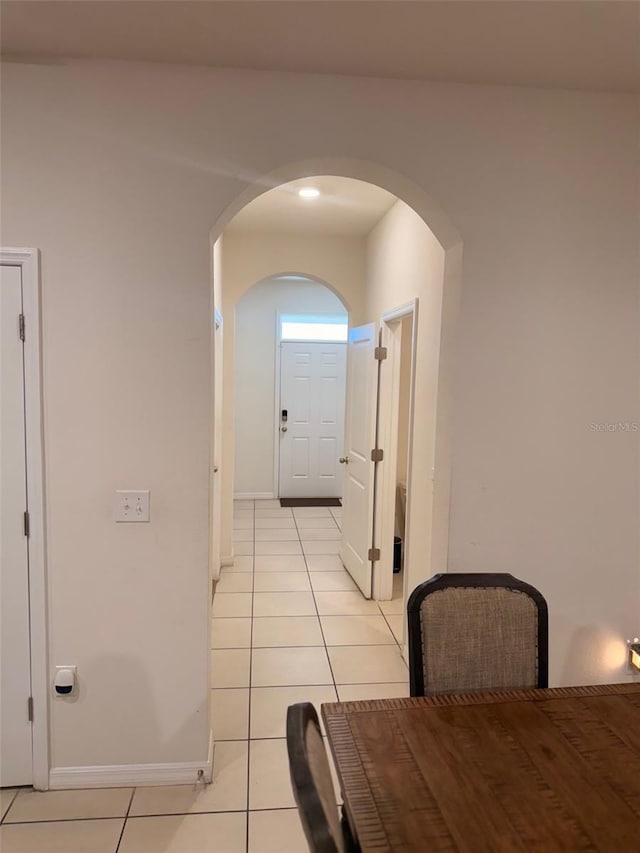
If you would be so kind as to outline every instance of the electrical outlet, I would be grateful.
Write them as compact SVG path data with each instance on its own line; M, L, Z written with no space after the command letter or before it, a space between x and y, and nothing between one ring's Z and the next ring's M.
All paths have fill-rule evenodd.
M149 490L116 490L115 517L116 522L150 522L150 494Z

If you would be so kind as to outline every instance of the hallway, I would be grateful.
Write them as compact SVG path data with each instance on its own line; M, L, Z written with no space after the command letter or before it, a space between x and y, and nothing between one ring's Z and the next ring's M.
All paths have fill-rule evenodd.
M339 556L341 508L281 508L278 500L235 501L234 508L234 566L223 570L214 599L212 641L213 691L212 706L214 735L217 752L248 747L248 852L290 851L297 853L305 849L290 785L285 740L285 722L288 704L311 700L319 711L322 702L408 695L408 670L400 655L398 644L402 637L402 598L380 603L365 600L341 564ZM401 596L400 583L395 584L397 596Z

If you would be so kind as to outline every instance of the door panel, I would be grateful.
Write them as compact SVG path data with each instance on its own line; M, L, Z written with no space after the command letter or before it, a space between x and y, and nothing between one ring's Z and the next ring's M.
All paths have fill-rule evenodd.
M343 563L365 596L370 599L372 590L372 565L368 558L368 552L373 542L375 466L371 459L371 451L375 446L377 407L378 365L375 359L377 336L375 325L369 324L351 330L349 335L347 373L347 397L345 439L345 453L348 463L342 466L345 470L341 556Z
M337 459L342 455L344 439L344 417L346 369L346 345L342 343L310 343L282 342L281 348L280 385L280 410L287 410L288 418L278 424L280 439L279 497L341 497L343 473Z
M0 728L0 786L26 785L32 783L32 729L27 712L27 700L31 693L29 613L28 542L24 532L24 513L27 507L24 402L24 353L18 330L18 317L22 310L22 284L20 267L2 265L0 285L0 371L1 393L0 420Z

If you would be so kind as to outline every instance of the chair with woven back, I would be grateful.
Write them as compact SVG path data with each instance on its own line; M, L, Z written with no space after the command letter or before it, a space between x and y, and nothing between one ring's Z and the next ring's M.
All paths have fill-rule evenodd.
M311 853L353 853L359 849L352 837L344 815L340 818L328 757L320 729L317 712L311 703L299 703L287 707L286 738L292 787L302 825Z
M407 604L408 618L410 692L412 696L548 687L548 614L546 601L537 589L507 573L440 573L421 584L412 593Z

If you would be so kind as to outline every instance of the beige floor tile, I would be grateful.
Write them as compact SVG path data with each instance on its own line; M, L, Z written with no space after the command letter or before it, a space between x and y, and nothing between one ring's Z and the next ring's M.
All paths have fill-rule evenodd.
M322 628L327 646L364 645L395 645L396 641L384 618L380 615L370 614L372 615L330 616L321 616Z
M286 716L288 706L300 702L310 702L314 705L322 723L320 709L322 703L337 701L336 689L332 685L320 686L306 686L253 688L251 694L251 710L250 735L252 739L267 738L283 738L286 734Z
M252 593L225 593L216 591L213 602L212 612L213 618L228 618L251 617Z
M310 529L329 529L336 530L336 525L334 519L328 516L319 517L311 516L301 516L296 522L298 528L301 532Z
M253 620L253 633L252 644L254 648L267 647L308 646L324 646L324 641L317 616L310 616L294 617L289 616L285 617L269 617L257 618Z
M330 571L341 572L345 571L342 561L338 555L311 555L306 558L307 567L310 572L326 572Z
M301 529L299 532L302 543L317 541L339 541L341 538L341 533L334 523L331 529Z
M254 509L254 501L252 500L239 499L233 501L233 508L234 512L238 510Z
M347 591L345 592L315 592L315 598L319 615L358 615L375 614L379 615L380 612L375 601L365 599L360 592Z
M2 788L0 791L0 819L1 821L19 790L16 788Z
M395 644L391 646L339 646L329 647L328 652L336 684L378 683L403 682L408 678L408 668L400 656L399 648Z
M254 545L253 541L245 541L241 542L234 542L233 547L234 556L248 556L254 554Z
M273 740L255 740L250 742L249 782L249 809L268 809L287 808L295 806L290 780L286 742L283 738Z
M386 619L397 642L401 644L403 641L404 621L405 622L404 614L387 614Z
M318 647L289 647L285 648L262 648L254 649L252 655L252 687L302 685L317 685L333 683L326 650Z
M253 556L251 555L245 556L236 554L234 556L234 561L232 565L222 567L221 574L223 575L227 573L242 572L253 572Z
M253 578L252 573L248 572L223 572L218 580L216 584L216 593L233 593L252 592Z
M241 529L234 529L233 531L232 540L234 544L247 541L253 541L254 536L253 525L249 528Z
M203 814L129 818L118 853L246 853L246 814L242 812ZM82 853L89 853L88 849Z
M255 554L260 556L275 555L302 555L302 547L299 541L261 541L256 543L255 548Z
M253 530L254 524L253 516L252 512L247 514L251 517L239 517L234 514L233 521L233 530Z
M323 554L339 554L341 547L341 541L337 540L333 541L327 540L322 540L320 541L305 541L302 545L304 556L310 555Z
M254 519L254 509L234 509L233 514L233 519Z
M206 785L201 784L148 787L137 787L130 811L130 816L185 814L192 813L233 811L247 809L247 799L248 742L244 741L230 742L220 741L215 744L214 752L213 783Z
M311 589L308 575L306 571L304 572L263 572L255 576L254 592L302 591L307 591Z
M212 688L243 687L249 686L250 649L224 649L211 651L212 682Z
M246 740L248 736L249 706L249 688L228 688L226 689L212 689L211 694L211 724L215 741L232 740Z
M249 812L249 830L248 853L302 853L309 848L299 818L297 809L279 809Z
M105 788L103 789L94 789L40 792L29 789L22 790L15 798L5 818L5 823L37 821L75 820L95 818L125 817L133 789L129 788Z
M237 648L249 648L251 645L251 618L216 618L212 619L212 649Z
M409 685L408 681L395 683L340 685L337 688L338 694L340 702L403 697L409 697Z
M328 508L324 507L297 507L293 509L293 513L296 519L302 518L321 517L327 518L332 516Z
M295 529L296 526L292 515L287 516L269 517L264 518L260 517L255 519L255 526L256 530L263 529Z
M256 510L261 509L274 509L272 508L281 509L280 499L275 498L273 499L256 499L254 502Z
M290 508L274 507L268 508L259 508L255 510L255 518L293 518L292 510Z
M345 591L358 589L355 583L349 574L343 570L342 572L332 571L325 572L317 571L310 575L311 583L314 591Z
M0 829L0 850L4 853L115 853L124 822L123 818L102 820L91 819L89 820L33 823L12 825L4 824Z
M256 543L263 542L270 542L275 541L279 542L292 541L299 541L298 532L295 527L290 528L274 528L256 529L255 534L255 539Z
M306 572L306 567L305 558L301 554L296 555L255 556L255 572Z
M309 592L280 592L276 593L254 593L254 618L266 616L316 616L316 609L313 594Z
M394 599L389 601L379 601L378 604L382 612L386 615L402 615L404 612L404 608L402 599Z

